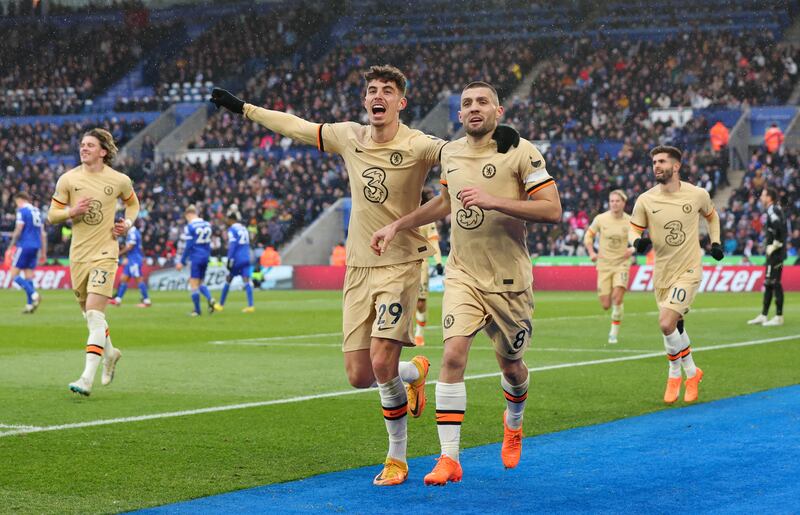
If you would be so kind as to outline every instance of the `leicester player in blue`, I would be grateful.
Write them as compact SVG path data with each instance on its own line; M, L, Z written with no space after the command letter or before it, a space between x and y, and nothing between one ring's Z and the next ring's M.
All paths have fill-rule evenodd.
M241 277L247 297L247 307L243 308L243 313L251 313L255 311L254 307L253 290L250 279L252 271L250 256L250 236L248 230L240 223L241 217L234 204L228 211L226 221L228 228L227 234L228 242L227 265L229 272L222 292L220 301L216 306L217 311L222 311L227 298L231 282L237 276Z
M12 235L9 247L16 246L16 250L13 254L10 279L25 291L27 298L27 302L22 314L32 314L41 302L41 297L35 290L32 280L34 268L39 264L44 264L46 257L46 236L43 226L43 221L40 210L30 203L31 198L25 191L20 191L14 197L17 209L15 230Z
M125 245L120 251L120 257L124 257L124 268L121 277L117 293L114 299L108 300L111 305L121 306L122 300L128 288L128 282L130 278L136 278L142 298L142 302L136 305L141 308L147 308L152 305L149 296L147 285L142 272L144 257L142 247L142 238L141 233L135 223L130 229L125 240Z
M215 301L207 287L203 283L208 265L211 251L210 246L212 234L212 225L198 216L196 207L190 204L186 209L184 214L187 222L182 237L185 243L184 250L176 267L179 272L189 262L191 263L189 283L194 310L188 314L192 316L200 316L200 293L207 299L209 315L215 311Z

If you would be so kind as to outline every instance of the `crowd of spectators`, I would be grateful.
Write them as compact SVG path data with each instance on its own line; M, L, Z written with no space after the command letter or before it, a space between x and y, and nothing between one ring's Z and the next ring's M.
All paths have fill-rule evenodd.
M639 194L654 186L649 149L658 144L672 144L686 150L680 178L707 189L711 195L728 183L727 149L708 150L709 124L701 115L680 126L675 120L653 121L652 108L737 108L784 103L797 83L800 48L777 42L770 32L693 32L658 41L600 40L584 37L568 38L556 56L544 61L527 97L513 99L505 117L527 139L550 142L542 150L561 193L564 216L559 225L530 224L529 247L534 255L583 255L582 235L593 217L607 208L608 193L618 187L629 193L628 212ZM406 123L422 118L438 102L473 79L495 83L503 97L513 90L537 61L557 47L518 41L495 45L468 39L421 43L412 38L390 45L344 44L332 47L321 60L296 60L301 44L330 19L325 12L300 6L288 11L222 20L163 66L160 79L164 88L185 83L204 85L244 71L256 60L267 64L238 91L246 101L320 122L351 120L367 123L362 103L364 69L375 63L393 63L407 74L409 106L402 115ZM171 259L178 250L184 208L193 203L217 228L212 246L221 254L224 210L237 203L256 246L280 246L337 199L349 195L348 177L339 157L319 154L222 109L189 148L237 147L243 158L225 157L219 163L181 160L154 161L154 141L145 141L141 161L122 161L118 165L135 179L142 206L141 220L147 256ZM34 157L75 154L83 124L0 127L0 230L13 228L13 192L25 187L43 208L64 168ZM765 185L777 186L794 228L800 216L800 156L793 152L766 153L754 152L744 180L721 215L726 252L748 255L760 253L762 215L757 196ZM24 79L20 57L15 52L1 60L0 81ZM143 127L140 121L111 120L107 125L121 144ZM110 34L100 33L99 53L89 57L114 65L117 45ZM57 228L50 228L52 252L66 256L67 248ZM17 31L11 37L24 48L45 28L33 24L33 36ZM436 8L448 8L435 2L424 23L442 23ZM456 24L447 36L460 37L475 20ZM69 63L54 81L79 76ZM791 231L790 254L800 245L800 228ZM441 222L442 244L447 253L449 225ZM39 67L51 62L46 55L33 62ZM600 151L610 142L617 142L614 152ZM38 67L29 76L44 80ZM41 110L67 104L53 101ZM373 36L390 33L384 27ZM89 91L99 87L89 79ZM234 59L227 49L238 48Z
M647 114L654 108L690 107L697 109L712 107L740 108L746 106L780 104L785 103L797 82L800 47L791 44L777 43L770 33L686 32L663 41L599 41L589 38L576 38L563 46L558 56L547 61L532 85L529 96L514 99L505 116L533 139L586 141L617 140L640 135L655 142L667 131L676 129L651 123Z
M518 84L534 63L534 52L524 43L509 43L504 49L484 44L461 42L451 43L400 45L384 47L359 46L353 47L335 47L321 62L309 64L285 62L266 69L247 81L242 97L248 102L271 109L290 112L314 122L347 121L367 122L362 102L364 87L362 75L369 65L376 63L392 63L400 68L408 78L407 93L409 105L400 115L406 123L422 118L436 103L472 80L489 80L501 91L509 91ZM211 119L205 131L192 146L196 148L214 148L234 146L245 149L261 148L266 149L281 143L281 136L270 133L260 126L236 116L222 114Z
M595 215L608 210L608 195L612 190L621 189L629 195L626 210L630 213L638 195L655 186L649 150L655 145L643 142L638 144L626 144L617 156L602 155L594 148L570 150L557 144L544 153L548 170L554 177L558 185L564 213L560 224L554 225L531 224L529 235L529 248L531 253L539 255L586 255L582 244L584 232ZM703 187L713 196L717 188L727 185L727 153L703 150L685 152L681 172L681 180ZM709 242L702 242L707 246Z
M184 224L183 211L190 204L195 204L202 215L216 227L212 243L214 253L224 255L224 216L228 205L237 204L256 247L278 247L292 238L296 231L311 222L327 207L339 198L349 195L346 171L338 158L307 153L275 158L255 153L243 159L224 159L215 164L209 161L168 160L144 170L128 170L125 162L115 165L119 169L136 175L135 187L141 206L139 225L142 230L145 255L155 261L174 257L180 246L180 230ZM36 205L46 210L58 177L66 171L65 166L51 166L44 162L26 164L12 173L0 173L0 231L7 232L13 230L15 210L12 195L23 188L30 193ZM51 256L67 256L69 241L62 237L61 226L47 226Z
M139 0L91 1L78 5L53 1L47 2L46 13L49 16L85 13L97 13L140 10L145 8L144 3ZM8 2L0 3L0 16L14 17L23 16L41 16L45 14L43 10L45 2L40 1L34 2L27 0L12 0Z
M321 4L304 2L287 9L279 6L266 13L253 10L244 12L237 16L223 18L172 57L160 64L158 80L159 88L157 95L167 94L164 88L175 82L219 81L233 74L241 73L248 62L254 59L267 60L289 56L299 49L330 21L333 13Z
M770 153L763 149L758 149L753 152L741 184L729 199L728 208L721 213L721 220L723 245L727 253L749 256L763 253L763 240L764 210L758 201L762 191L766 186L776 188L780 198L779 203L785 212L788 224L787 253L789 257L797 258L800 247L800 155L797 150Z
M66 27L39 21L26 21L3 28L4 49L0 61L0 115L15 116L78 113L91 103L93 97L102 92L130 71L145 53L156 47L180 26L181 22L140 26L130 25L123 28L110 26Z
M58 124L42 122L27 124L0 126L0 169L12 174L27 162L42 159L60 158L66 156L77 156L80 139L85 132L95 127L103 127L111 132L120 148L147 125L144 120L135 116L130 117L110 118L99 122L88 120Z

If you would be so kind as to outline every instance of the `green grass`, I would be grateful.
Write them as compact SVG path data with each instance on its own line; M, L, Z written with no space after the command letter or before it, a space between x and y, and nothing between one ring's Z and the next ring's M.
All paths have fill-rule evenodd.
M351 392L344 373L339 334L341 317L341 292L258 292L256 314L242 315L243 294L234 291L225 312L190 320L187 293L156 293L154 306L147 310L136 309L133 290L123 308L108 307L112 339L124 353L114 385L104 389L97 380L91 398L78 398L65 387L82 372L86 325L68 291L47 292L39 312L32 316L19 315L23 298L19 291L0 291L0 425L50 426L281 399L331 392ZM0 512L42 513L119 512L377 463L385 456L387 441L376 392L366 393L193 415L0 437ZM700 294L687 321L697 362L707 373L700 392L702 402L799 383L800 339L702 352L703 347L800 334L800 294L787 294L787 325L777 328L749 327L744 322L759 312L761 294ZM531 436L667 409L661 401L667 365L662 357L545 370L533 374L524 431ZM537 293L533 348L525 357L530 368L621 357L663 351L652 294L627 295L620 344L607 346L608 317L591 293ZM497 376L467 381L468 409L461 436L465 448L501 440L501 416L504 404ZM434 416L433 387L429 387L430 405L421 419L409 421L411 456L439 453ZM479 336L471 352L467 375L494 373L498 368L487 338ZM432 327L426 332L428 345L421 350L432 360L431 379L436 379L442 351L440 328ZM441 296L433 295L429 317L434 327L439 325ZM266 337L273 340L232 341ZM405 350L404 360L417 351Z

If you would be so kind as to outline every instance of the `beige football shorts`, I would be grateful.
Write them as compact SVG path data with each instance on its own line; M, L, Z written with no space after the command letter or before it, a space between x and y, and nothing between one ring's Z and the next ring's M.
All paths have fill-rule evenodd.
M76 299L80 304L86 301L88 293L93 293L105 296L110 298L113 294L115 277L118 267L117 259L104 259L95 261L76 263L70 263L70 274L72 286Z
M420 268L422 260L379 267L347 267L343 292L343 353L370 348L372 337L396 340L407 346L414 346L412 331L416 302L420 284Z
M481 329L485 329L497 353L509 360L520 360L530 343L532 333L533 297L532 287L520 292L502 292L496 293L484 292L456 278L446 277L445 282L442 311L444 340L456 336L472 336Z
M629 274L629 266L622 267L608 270L597 270L597 290L598 296L603 296L610 295L615 287L620 287L627 289Z
M700 282L696 279L696 275L692 274L691 276L679 277L673 284L666 288L655 288L654 292L659 308L666 308L677 312L681 315L685 315L688 313L699 288Z

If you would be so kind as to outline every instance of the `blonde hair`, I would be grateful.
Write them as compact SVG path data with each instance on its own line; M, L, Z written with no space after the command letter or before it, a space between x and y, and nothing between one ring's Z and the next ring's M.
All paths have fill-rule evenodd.
M104 163L109 166L112 164L118 152L118 148L114 141L113 135L107 130L100 128L94 128L83 134L83 137L91 136L95 138L99 141L100 145L107 153L103 158Z
M196 206L193 204L189 204L185 209L184 214L197 214L198 211L197 210Z
M627 202L628 198L627 194L622 190L620 189L615 189L610 192L609 195L611 195L615 194L621 197L623 201L623 202Z

